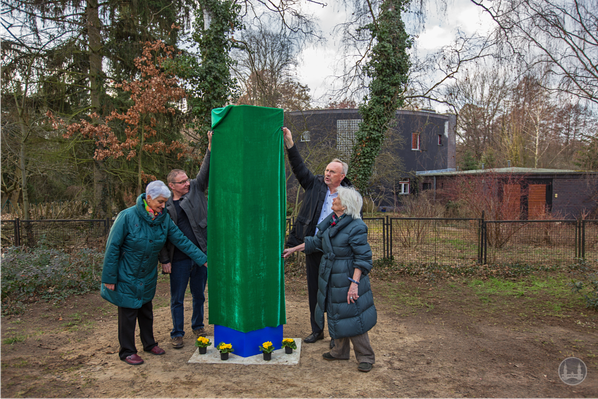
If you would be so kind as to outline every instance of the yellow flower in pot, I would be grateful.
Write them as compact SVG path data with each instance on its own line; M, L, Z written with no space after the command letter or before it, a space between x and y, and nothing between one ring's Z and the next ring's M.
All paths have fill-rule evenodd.
M284 338L282 342L282 347L286 348L285 349L285 353L289 354L293 352L292 351L297 349L297 347L295 341L291 338Z
M271 341L266 341L260 346L259 347L260 351L264 354L263 355L264 360L271 360L271 354L274 350L275 349Z
M226 344L222 342L221 341L216 348L220 351L221 356L221 360L227 360L230 352L233 352L232 344Z
M195 346L199 348L199 353L202 354L206 354L207 350L207 347L212 344L210 340L205 337L201 336L199 337L198 337L195 343Z

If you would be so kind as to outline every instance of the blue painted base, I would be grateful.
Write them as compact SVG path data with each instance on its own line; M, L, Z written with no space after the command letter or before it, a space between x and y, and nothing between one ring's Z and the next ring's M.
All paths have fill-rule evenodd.
M276 327L266 327L262 329L252 331L245 333L226 327L218 325L214 325L214 347L223 342L227 344L231 343L234 351L233 354L243 357L253 356L261 353L259 349L260 345L267 341L271 341L275 349L280 349L283 338L283 325Z

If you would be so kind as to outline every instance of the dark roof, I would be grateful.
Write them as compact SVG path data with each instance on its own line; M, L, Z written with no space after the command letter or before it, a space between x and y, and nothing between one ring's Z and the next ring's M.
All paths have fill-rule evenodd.
M571 170L557 169L529 168L517 167L509 167L505 168L498 168L482 169L462 171L442 171L418 172L418 175L423 176L447 176L470 175L482 174L486 173L503 174L532 175L556 175L575 174L579 175L594 174L598 174L598 171Z
M285 111L285 115L296 116L294 115L320 114L324 114L328 115L338 113L352 113L359 114L359 109L353 108L343 108L341 109L321 109L298 111ZM444 113L440 114L430 110L424 109L416 110L400 109L396 110L397 117L399 115L410 115L408 114L423 116L421 115L425 115L436 116L442 118L448 118L454 114Z

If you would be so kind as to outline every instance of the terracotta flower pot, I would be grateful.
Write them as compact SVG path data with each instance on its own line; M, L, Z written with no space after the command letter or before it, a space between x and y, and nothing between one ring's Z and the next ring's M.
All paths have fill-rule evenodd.
M287 346L286 348L285 346L285 353L288 354L292 354L293 352L293 348Z
M270 361L271 359L271 355L272 355L271 353L263 352L263 359L266 361Z

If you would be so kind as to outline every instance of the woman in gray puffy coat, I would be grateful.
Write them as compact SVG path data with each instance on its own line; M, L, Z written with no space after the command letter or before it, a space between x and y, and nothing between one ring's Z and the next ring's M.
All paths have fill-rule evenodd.
M354 189L340 186L338 190L338 197L334 199L332 207L333 213L318 225L318 233L312 237L305 237L305 243L285 250L282 256L286 258L294 252L304 250L306 254L320 251L324 254L319 268L318 299L315 314L316 321L321 328L324 324L324 312L327 312L329 333L336 342L331 351L323 354L325 360L348 360L350 356L350 343L352 343L359 366L358 371L369 372L376 359L369 340L368 331L376 324L377 315L370 286L368 274L372 267L372 252L367 240L367 226L361 219L360 213L363 202L361 195Z

